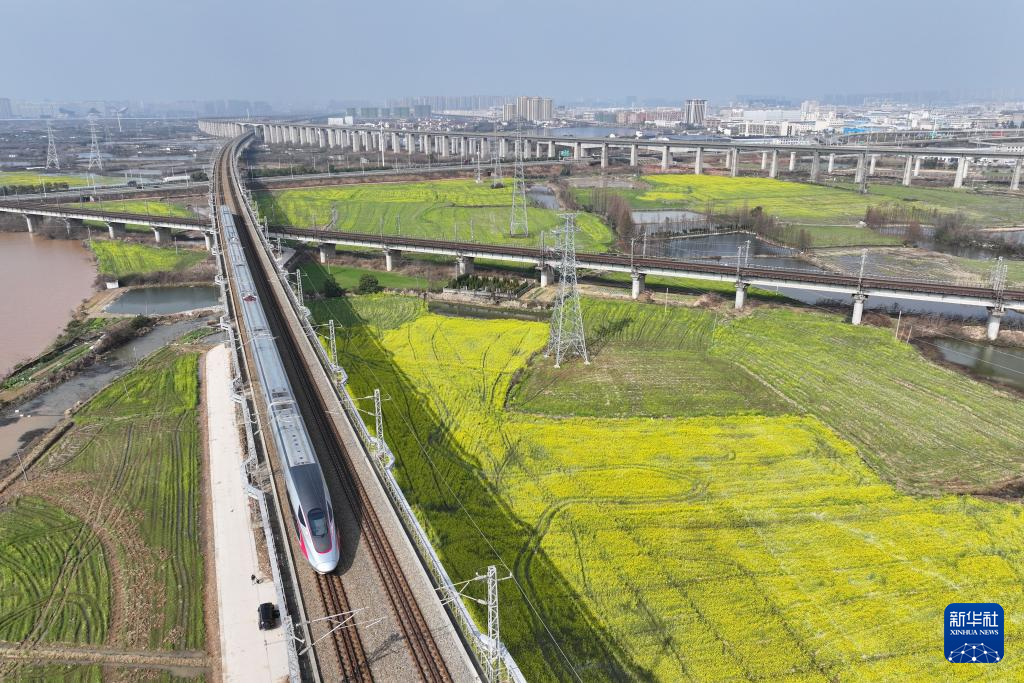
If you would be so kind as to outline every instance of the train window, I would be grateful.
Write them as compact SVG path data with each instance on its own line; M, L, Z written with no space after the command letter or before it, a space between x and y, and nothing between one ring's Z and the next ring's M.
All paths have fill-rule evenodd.
M327 526L326 517L321 508L316 508L308 512L308 516L310 524L310 530L313 536L320 537L327 535Z
M301 507L298 510L297 518L301 526L305 527L306 523L303 514Z

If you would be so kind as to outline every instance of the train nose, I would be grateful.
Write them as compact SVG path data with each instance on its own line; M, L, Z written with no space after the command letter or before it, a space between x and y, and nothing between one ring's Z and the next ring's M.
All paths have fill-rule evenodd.
M320 573L325 574L332 572L337 567L337 562L332 560L321 558L313 564L315 570Z

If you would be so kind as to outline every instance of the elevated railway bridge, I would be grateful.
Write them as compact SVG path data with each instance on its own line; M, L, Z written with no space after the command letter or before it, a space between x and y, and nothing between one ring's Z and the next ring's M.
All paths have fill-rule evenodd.
M688 140L679 138L591 137L571 137L539 133L520 135L507 131L488 132L382 128L363 125L327 125L314 123L209 119L199 121L200 130L221 137L251 132L268 145L306 146L358 153L422 154L442 160L482 158L510 159L518 145L525 160L571 158L577 160L599 157L602 168L609 167L612 152L628 157L630 167L639 167L641 155L660 155L662 170L668 170L680 160L685 161L695 174L703 174L709 162L716 159L731 177L741 175L741 156L747 163L760 161L760 170L770 178L778 177L784 165L789 172L806 169L810 182L818 182L823 173L837 172L837 163L853 162L854 181L864 187L882 158L898 158L902 166L902 185L909 186L920 176L922 159L940 159L956 162L951 184L955 188L963 187L973 164L984 161L1010 165L1012 169L1007 183L1011 191L1019 190L1024 167L1024 148L1017 146L956 146L957 140L951 140L952 144L927 147L870 142L854 145L806 144L784 139L745 140Z
M705 260L683 260L634 256L614 253L592 253L578 252L579 267L598 272L627 273L631 275L633 298L638 297L645 289L647 275L734 283L736 290L736 308L743 308L749 286L771 289L781 288L818 292L827 297L850 297L852 308L851 322L859 325L867 297L880 297L897 301L945 303L988 309L988 338L996 339L1005 310L1024 311L1024 290L1006 289L929 280L855 276L846 274L772 268L745 265L738 267ZM550 249L330 230L320 230L277 226L269 228L269 236L319 247L321 261L326 261L339 246L377 249L384 255L386 269L391 270L402 252L440 255L453 258L457 275L471 272L477 258L532 264L538 269L541 286L553 284L557 256ZM158 242L168 241L171 229L203 233L209 248L212 235L209 224L198 219L159 217L149 215L51 206L31 203L0 202L0 212L23 214L30 230L41 217L53 217L67 221L100 220L109 226L111 237L117 236L127 222L152 227Z

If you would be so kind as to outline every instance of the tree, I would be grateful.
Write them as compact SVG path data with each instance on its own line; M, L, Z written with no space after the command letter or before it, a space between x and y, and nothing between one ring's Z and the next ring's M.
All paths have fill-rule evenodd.
M359 283L355 291L358 294L368 294L378 292L381 288L378 279L374 276L369 274L365 274L360 277Z

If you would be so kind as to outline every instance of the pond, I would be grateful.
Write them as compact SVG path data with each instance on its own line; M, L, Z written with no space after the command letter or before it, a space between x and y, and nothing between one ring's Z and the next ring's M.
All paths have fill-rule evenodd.
M666 257L683 261L713 260L719 263L735 266L739 253L744 263L749 266L796 270L808 272L823 272L821 268L799 258L797 250L768 242L751 233L735 231L731 232L689 236L683 235L672 235L661 237L650 237L645 241L638 241L634 248L636 254L657 257Z
M131 290L123 294L105 309L109 314L154 315L179 313L192 310L219 306L219 288L212 286L177 286L175 287L143 287Z
M561 208L557 198L553 190L549 187L545 185L532 185L527 191L528 197L539 206L543 208L556 210Z
M927 341L938 349L946 361L970 369L972 373L1024 391L1024 349L1000 347L969 341L950 339L931 339Z

